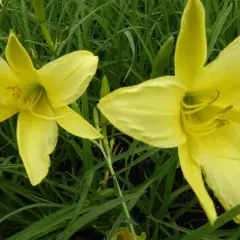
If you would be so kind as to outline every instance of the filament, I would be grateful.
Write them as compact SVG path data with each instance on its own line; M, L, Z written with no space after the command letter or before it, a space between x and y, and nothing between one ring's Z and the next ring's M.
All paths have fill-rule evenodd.
M181 104L182 105L181 116L182 124L184 125L185 131L189 134L193 136L204 136L212 133L216 131L216 130L229 124L229 121L223 118L222 118L225 113L229 111L233 108L233 105L230 105L218 112L217 114L206 121L199 123L194 123L194 118L198 117L194 114L198 113L210 105L214 102L219 98L219 92L217 89L217 94L216 96L201 103L195 104L189 105L191 104L186 104L183 100ZM200 93L196 94L200 96Z

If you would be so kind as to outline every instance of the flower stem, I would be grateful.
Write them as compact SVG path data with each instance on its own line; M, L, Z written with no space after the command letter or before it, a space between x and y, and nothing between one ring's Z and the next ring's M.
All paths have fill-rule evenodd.
M131 217L129 212L128 209L127 205L123 197L123 194L119 184L113 168L112 165L111 154L107 152L107 159L108 167L115 183L119 197L122 199L122 206L126 217L129 222L131 221ZM130 230L133 237L133 240L136 240L136 236L134 228L132 224L128 222Z
M123 197L123 194L114 170L112 164L111 149L110 149L108 140L107 135L106 127L107 126L103 125L102 130L103 138L104 136L103 140L100 140L100 143L96 142L97 141L92 140L99 148L103 154L104 158L105 158L110 172L114 181L116 189L117 189L118 196L122 199L122 205L125 215L125 216L128 221L129 228L133 238L131 239L136 240L136 234L133 225L129 222L131 222L131 217L126 203Z
M53 53L55 53L56 49L54 42L53 42L46 24L45 13L44 5L44 1L42 0L34 0L32 1L36 18L39 24L42 31L42 33L47 43L49 48L50 48Z

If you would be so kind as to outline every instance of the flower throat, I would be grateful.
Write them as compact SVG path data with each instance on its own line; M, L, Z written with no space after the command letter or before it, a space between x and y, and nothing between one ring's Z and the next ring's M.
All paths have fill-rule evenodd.
M203 97L207 93L188 93L184 98L181 103L181 120L185 130L187 134L194 136L205 136L212 133L221 128L229 124L229 121L225 118L224 114L232 109L234 105L230 105L218 112L212 117L205 121L200 121L198 116L202 116L200 112L204 110L215 102L216 102L219 97L220 93L217 89L214 93L214 95L211 91L211 97L196 103L196 98Z
M12 98L19 107L19 108L23 109L27 109L31 110L40 99L44 93L44 88L39 84L32 84L34 85L30 85L26 86L27 85L21 86L12 86L6 87L6 89L12 91Z

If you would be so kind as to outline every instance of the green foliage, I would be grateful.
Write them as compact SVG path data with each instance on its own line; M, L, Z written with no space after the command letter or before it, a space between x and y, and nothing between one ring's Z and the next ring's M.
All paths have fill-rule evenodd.
M105 158L97 146L89 141L77 138L61 130L58 145L51 157L51 167L48 176L41 185L34 187L30 185L18 154L15 136L15 118L1 124L0 133L1 150L0 167L0 239L23 240L83 239L87 235L93 237L94 232L104 235L108 232L108 240L118 227L130 224L134 226L136 233L146 232L148 240L185 240L194 239L215 240L220 239L237 240L240 236L240 228L232 222L225 225L239 211L239 207L221 216L215 226L209 226L204 213L192 191L183 178L179 167L176 149L168 150L161 150L147 146L120 133L109 124L106 129L112 150L113 167L124 197L120 199L112 178L108 173L108 167ZM4 4L0 11L0 49L3 54L10 28L20 35L20 39L32 57L34 63L37 68L62 55L78 49L88 49L100 58L99 69L88 90L77 103L83 116L93 124L92 112L98 101L102 78L106 75L111 89L132 85L149 79L157 55L168 44L169 48L165 49L164 68L159 70L156 74L173 74L173 55L175 44L172 39L177 39L181 16L186 1L174 0L87 0L57 0L45 1L45 17L47 29L56 48L56 52L52 51L42 31L32 5L32 0L3 0ZM214 59L220 51L240 33L240 3L236 0L205 0L207 31L209 47L209 59ZM126 220L121 203L123 198L131 215L131 221ZM216 201L220 213L222 213L220 206Z

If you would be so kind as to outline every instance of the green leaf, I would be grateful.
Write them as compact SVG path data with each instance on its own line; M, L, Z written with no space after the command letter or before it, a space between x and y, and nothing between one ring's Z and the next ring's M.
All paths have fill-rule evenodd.
M174 38L172 36L167 39L167 40L162 46L159 51L154 62L151 75L151 79L159 77L164 75L164 71L167 66L168 66L171 59L171 54L172 54Z
M230 1L226 1L220 13L219 14L217 19L213 27L211 32L211 36L210 41L208 47L208 57L210 56L213 51L215 45L221 32L224 25L226 21L228 16L230 13L232 9L233 5L231 3L228 7L228 2Z
M76 232L81 229L96 218L102 214L107 212L116 207L122 204L122 198L119 198L112 200L95 207L91 209L92 210L88 212L77 219L74 222L71 226L67 227L62 233L57 236L56 240L67 240ZM131 200L139 197L139 194L130 194L123 197L125 201Z
M226 212L223 214L218 218L213 226L209 223L208 223L197 229L181 239L182 240L187 240L200 239L205 236L206 236L225 224L229 221L230 221L240 213L240 205L237 205L237 206L230 210L231 211Z

